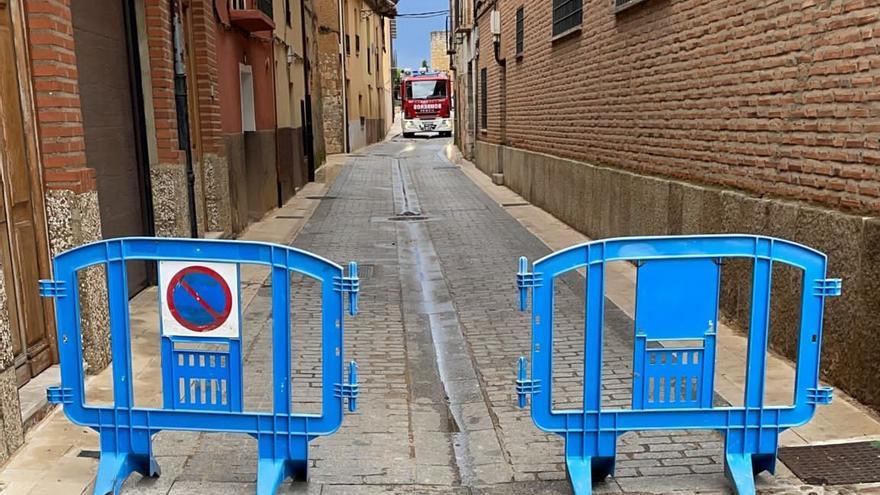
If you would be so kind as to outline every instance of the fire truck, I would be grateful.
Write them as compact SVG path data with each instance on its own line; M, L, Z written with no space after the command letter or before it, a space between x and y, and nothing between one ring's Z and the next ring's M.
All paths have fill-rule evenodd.
M444 137L452 136L453 124L451 117L452 106L450 78L444 73L440 72L414 74L401 79L401 92L403 116L403 136L409 138L418 133L432 132Z

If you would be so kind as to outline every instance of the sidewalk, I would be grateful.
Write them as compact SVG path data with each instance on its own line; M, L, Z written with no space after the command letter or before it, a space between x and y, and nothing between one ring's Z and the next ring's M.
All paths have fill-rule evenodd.
M25 444L4 466L0 466L0 495L60 495L89 493L97 468L98 435L90 429L79 427L69 422L59 407L55 408L42 422L28 432ZM132 299L130 305L134 383L136 405L146 407L161 407L161 374L158 350L158 312L156 287L151 287ZM306 223L321 200L308 198L323 196L330 185L323 183L309 183L283 207L272 212L263 220L252 225L241 235L241 239L289 244ZM255 265L244 265L241 269L242 293L242 307L248 307L267 278L267 271ZM87 377L87 400L93 403L112 403L112 376L109 368L98 375ZM345 156L333 155L319 172L332 180L345 160Z
M806 425L786 431L781 436L780 446L790 446L880 439L880 420L876 414L861 405L841 390L835 389L832 405L820 407L812 421ZM497 185L471 163L463 159L457 149L451 146L445 150L449 159L459 164L471 180L500 205L517 205L507 208L507 212L554 251L591 240L539 208L529 204L525 199L506 187ZM718 329L715 390L730 404L741 404L741 395L745 385L742 360L746 354L747 338L721 322ZM606 296L630 317L634 317L635 266L614 262L607 267ZM782 404L791 402L791 393L795 370L792 363L785 358L771 352L767 362L767 402Z

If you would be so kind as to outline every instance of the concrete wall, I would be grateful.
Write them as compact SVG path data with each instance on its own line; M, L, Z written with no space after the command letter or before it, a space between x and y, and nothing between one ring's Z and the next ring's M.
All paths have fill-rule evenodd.
M244 136L246 164L246 176L248 203L248 216L251 221L258 221L269 211L278 206L278 181L276 163L275 130L266 131L246 132Z
M844 278L844 296L827 300L821 370L824 377L866 404L880 410L880 388L876 385L880 370L880 283L880 218L860 216L822 208L804 203L758 197L745 193L644 175L478 141L476 148L476 163L483 172L503 171L505 184L531 202L592 238L674 234L744 233L773 236L793 240L822 251L829 256L829 276ZM795 359L797 314L801 289L798 274L791 270L775 270L772 293L771 338L773 348L790 358ZM731 263L722 270L721 310L726 319L738 329L747 329L751 280L748 266Z
M229 185L229 195L231 226L233 233L240 233L248 224L248 196L244 134L237 133L224 136L225 151L228 161Z
M278 178L281 190L281 203L285 202L308 181L308 172L304 155L303 136L303 129L286 127L277 129L276 139L278 144L277 149Z

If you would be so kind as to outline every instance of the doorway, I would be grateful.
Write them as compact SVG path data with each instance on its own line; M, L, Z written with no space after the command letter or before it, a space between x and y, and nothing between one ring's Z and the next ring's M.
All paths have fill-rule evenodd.
M137 39L136 20L132 2L125 0L114 0L98 2L90 0L74 0L71 5L81 104L88 166L95 169L101 216L102 236L108 238L131 236L151 236L154 232L142 97ZM135 262L128 265L128 281L129 297L133 295L155 282L154 267L143 262Z
M14 29L12 7L8 2L0 1L0 262L4 284L15 367L18 384L22 385L57 361L52 325L49 319L51 305L41 299L37 290L39 278L48 274L48 252L45 221L43 210L40 171L26 133L29 126L22 108L18 62L16 51L16 37L23 43L23 35Z

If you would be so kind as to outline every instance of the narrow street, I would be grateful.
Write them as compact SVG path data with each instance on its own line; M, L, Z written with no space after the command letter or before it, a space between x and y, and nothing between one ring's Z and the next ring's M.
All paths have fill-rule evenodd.
M880 18L879 2L494 0L0 0L0 495L383 494L526 495L653 494L880 495Z
M514 385L516 359L527 351L530 331L526 314L517 311L514 277L518 255L536 259L551 251L446 157L448 139L394 139L353 154L293 244L339 262L358 260L362 279L360 315L346 320L346 354L360 365L361 393L358 412L347 414L340 432L312 443L310 484L286 484L283 493L362 493L570 494L565 472L562 439L536 430L526 410L517 409ZM616 478L596 487L596 493L730 492L721 463L722 439L712 432L652 432L625 435L620 441ZM155 450L164 474L155 480L131 476L125 494L253 493L255 442L240 436L162 432L155 438ZM557 355L554 400L559 407L576 407L582 392L580 347L583 340L583 279L573 275L557 288ZM294 294L294 409L318 412L320 381L317 296L297 279ZM245 409L268 410L271 403L271 363L270 286L262 286L245 312ZM610 303L607 318L605 399L608 405L626 405L629 399L631 346L629 316ZM775 478L760 476L767 493L799 493L782 475Z

